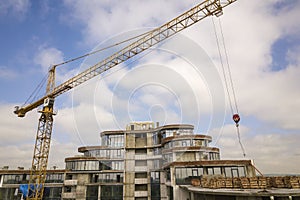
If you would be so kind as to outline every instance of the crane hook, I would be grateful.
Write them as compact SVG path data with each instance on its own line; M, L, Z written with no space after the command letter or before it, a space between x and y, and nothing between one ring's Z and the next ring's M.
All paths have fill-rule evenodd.
M240 116L238 114L234 114L233 116L233 120L236 124L236 128L237 127L239 126Z

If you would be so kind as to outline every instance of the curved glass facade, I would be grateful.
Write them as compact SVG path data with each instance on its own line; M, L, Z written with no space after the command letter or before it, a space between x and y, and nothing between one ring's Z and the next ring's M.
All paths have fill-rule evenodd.
M102 146L115 147L123 147L124 145L124 135L118 135L112 134L114 135L104 135L101 137L102 145Z
M162 138L172 137L184 135L192 135L193 133L193 129L175 128L177 129L171 128L169 129L165 129L167 130L162 131Z
M191 146L200 147L207 147L209 142L207 140L203 139L196 139L184 138L182 139L175 139L165 143L164 145L164 149L169 149L175 147L187 147Z
M98 161L100 160L76 160L74 161L66 161L66 169L67 169L75 171L82 171L84 170L89 171L93 171L112 170L124 170L124 161L105 160Z
M84 152L84 156L91 157L103 158L114 159L119 159L124 158L124 149L96 149L92 150L88 150Z

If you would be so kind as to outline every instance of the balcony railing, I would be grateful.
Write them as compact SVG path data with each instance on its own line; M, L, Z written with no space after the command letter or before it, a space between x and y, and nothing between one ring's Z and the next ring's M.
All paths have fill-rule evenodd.
M138 178L136 179L135 180L135 184L147 184L148 183L148 179L146 178Z
M135 197L147 197L148 195L148 191L135 191Z
M77 180L64 180L64 185L67 186L72 186L77 185Z
M135 166L135 171L138 172L144 172L148 170L148 167L146 166Z

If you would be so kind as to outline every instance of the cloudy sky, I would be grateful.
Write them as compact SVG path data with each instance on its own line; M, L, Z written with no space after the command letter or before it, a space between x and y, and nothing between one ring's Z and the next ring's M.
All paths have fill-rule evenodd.
M224 14L219 18L207 18L148 51L64 94L56 99L55 109L59 112L55 118L49 166L64 167L64 158L75 155L79 146L98 145L100 141L99 134L103 130L122 129L131 121L158 121L161 125L175 123L194 124L196 133L213 135L212 145L221 148L221 158L226 159L253 159L256 166L264 173L299 173L300 157L300 92L300 55L300 1L268 0L239 0L224 9ZM25 118L17 118L13 113L14 106L23 104L47 74L49 66L119 42L152 29L165 23L200 2L197 1L164 0L142 1L84 1L68 0L60 1L0 0L0 43L0 86L1 90L0 109L0 166L9 165L11 169L19 166L30 167L39 114L34 110L28 113ZM125 43L84 59L58 67L56 76L57 85L129 44ZM229 80L224 45L226 50L236 96L238 109L241 116L240 129L241 140L247 157L243 157L232 115L229 99L233 94L230 86L228 96L221 63L225 65L225 78ZM216 35L219 40L219 49L216 40ZM37 94L44 95L44 89Z

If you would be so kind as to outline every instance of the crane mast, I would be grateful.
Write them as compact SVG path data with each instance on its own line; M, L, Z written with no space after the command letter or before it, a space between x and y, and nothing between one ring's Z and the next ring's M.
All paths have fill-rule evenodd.
M42 105L41 115L39 119L38 127L35 144L28 190L28 199L40 200L43 198L44 186L46 178L46 173L48 162L53 123L53 117L55 114L53 110L55 98L62 94L100 74L129 59L146 50L170 37L179 32L196 23L209 16L216 16L218 17L223 14L223 8L236 1L237 0L206 0L191 9L163 25L149 32L134 42L84 71L73 77L56 87L55 86L55 65L49 70L48 79L45 96L32 103L21 108L16 105L14 113L19 117L24 117L26 113Z

